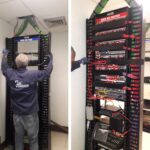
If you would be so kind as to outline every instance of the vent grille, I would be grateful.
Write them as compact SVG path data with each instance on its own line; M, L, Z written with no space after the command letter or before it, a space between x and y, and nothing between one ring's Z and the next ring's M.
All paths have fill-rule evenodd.
M65 17L63 16L61 17L50 18L44 19L44 21L48 28L50 28L59 26L63 26L67 24L66 21Z

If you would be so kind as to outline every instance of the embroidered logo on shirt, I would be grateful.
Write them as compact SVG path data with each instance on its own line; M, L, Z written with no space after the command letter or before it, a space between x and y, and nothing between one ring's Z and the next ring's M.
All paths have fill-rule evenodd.
M21 81L15 80L16 88L25 88L29 87L29 84L23 84Z

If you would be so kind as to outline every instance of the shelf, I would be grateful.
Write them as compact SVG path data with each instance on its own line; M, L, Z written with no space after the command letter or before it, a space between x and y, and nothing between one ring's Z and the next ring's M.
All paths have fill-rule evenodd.
M150 84L150 77L148 76L146 77L144 77L144 83L146 83Z
M145 99L144 102L143 110L145 111L149 111L150 113L150 100Z
M143 131L149 133L150 133L150 127L147 127L143 126Z
M145 51L145 53L150 53L150 51Z
M150 99L144 99L144 101L150 101Z
M150 109L143 108L144 111L150 111Z
M150 116L150 112L148 111L143 110L143 115L146 116Z
M150 62L150 57L145 57L145 61Z

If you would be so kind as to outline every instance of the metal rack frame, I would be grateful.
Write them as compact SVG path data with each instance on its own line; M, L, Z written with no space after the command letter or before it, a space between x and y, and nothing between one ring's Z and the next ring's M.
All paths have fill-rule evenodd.
M132 134L133 130L129 132L124 143L124 150L130 149L133 150L142 150L142 140L143 120L143 84L144 80L143 76L144 70L143 72L144 67L143 62L144 64L144 41L145 35L144 33L142 16L143 16L141 7L133 7L129 9L129 17L127 22L131 20L137 21L141 22L139 24L140 27L138 28L133 24L132 23L128 25L129 30L129 34L134 34L133 30L136 30L137 33L140 38L138 45L140 50L140 58L136 60L132 59L131 54L131 52L128 52L128 62L126 62L126 63L128 67L131 63L132 64L139 66L137 67L140 71L139 75L137 75L139 78L139 90L140 88L138 95L139 98L135 104L134 102L134 109L130 105L131 101L132 101L130 97L130 92L127 92L127 99L128 99L125 103L125 110L126 114L125 114L129 119L133 119L132 118L131 114L137 116L138 120L139 121L136 121L137 126L139 126L136 130L136 134ZM87 52L87 59L88 57L90 63L95 60L94 55L94 50L93 45L94 47L93 36L94 36L92 32L94 31L95 27L95 22L94 24L95 18L102 18L106 16L108 15L106 14L114 14L115 11L121 12L124 8L121 9L112 11L97 15L93 18L87 19L86 23L87 29L87 48L86 46ZM95 73L91 71L92 66L89 63L87 66L87 82L86 81L87 88L86 99L87 97L86 104L87 106L92 104L93 108L93 113L95 113L99 112L100 108L100 99L99 101L95 100L94 102L88 100L90 94L94 94L94 84L93 78ZM86 143L85 150L97 150L97 148L93 148L92 141L92 136L94 127L96 122L95 120L91 121L90 120L86 120L86 127L88 124L88 128L86 128ZM129 47L131 47L135 48L135 44L132 40L128 40ZM130 127L130 129L134 126L131 122L129 126L128 122L126 128ZM131 82L128 78L127 86L131 86ZM138 20L135 16L138 14L139 19ZM90 81L91 85L90 86L89 81L88 79L90 79ZM138 109L138 114L135 110ZM128 73L130 73L130 71L128 68ZM109 29L113 28L114 27L109 27ZM101 32L102 30L104 28L101 28ZM110 62L111 64L111 59ZM139 73L134 73L137 74ZM135 138L130 138L133 137Z
M49 84L49 79L41 82L39 82L39 88L38 86L39 93L38 91L39 97L38 95L39 107L39 149L42 150L46 150L51 149L51 137L49 133L49 123L48 123L50 119L49 110L49 99L50 101L49 92L50 87ZM45 51L50 51L51 47L50 43L51 41L51 33L44 35L33 35L16 37L10 38L6 38L6 47L10 52L8 56L8 64L14 67L14 62L15 56L18 50L17 43L18 45L18 41L22 40L26 41L30 39L38 40L38 53L37 51L38 57L38 61L31 63L29 61L29 66L38 66L38 70L42 70L46 68L48 63L47 60L43 65L42 62L46 59L47 59ZM7 83L6 92L7 90L6 97L6 142L8 144L14 145L14 131L12 115L12 111L10 105L10 90L8 85ZM39 67L38 64L41 64Z

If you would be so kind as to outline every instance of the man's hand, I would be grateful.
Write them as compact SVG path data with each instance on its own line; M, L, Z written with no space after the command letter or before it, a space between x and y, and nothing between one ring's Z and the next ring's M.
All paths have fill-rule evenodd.
M88 61L86 57L82 57L84 58L81 58L79 62L80 62L80 65L82 63L84 65L88 63Z
M9 52L9 50L5 49L4 48L2 52L3 54L3 55L7 56Z

